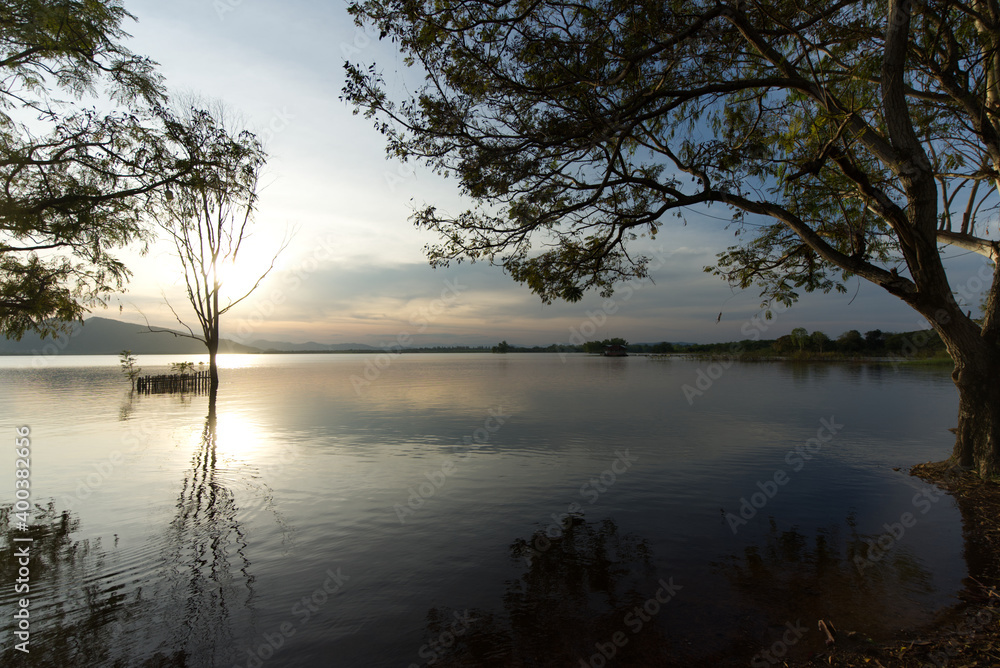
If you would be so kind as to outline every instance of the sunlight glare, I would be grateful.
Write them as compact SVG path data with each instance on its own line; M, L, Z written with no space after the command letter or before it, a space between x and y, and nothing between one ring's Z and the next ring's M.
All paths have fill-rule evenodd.
M234 459L245 460L250 454L259 449L261 444L259 436L260 432L259 425L252 421L247 415L238 413L226 413L218 416L216 432L217 446L217 455L226 460Z

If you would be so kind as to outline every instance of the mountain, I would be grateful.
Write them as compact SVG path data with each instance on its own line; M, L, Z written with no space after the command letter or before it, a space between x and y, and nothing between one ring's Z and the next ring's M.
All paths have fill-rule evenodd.
M252 341L250 345L264 351L293 352L338 351L354 351L377 350L372 346L358 343L326 344L314 342L298 343L293 343L260 339Z
M152 333L145 326L101 317L90 317L81 325L74 326L71 334L58 339L43 339L29 332L19 342L0 338L0 355L116 355L126 349L135 354L181 354L185 355L206 354L205 345L199 341L174 334L177 330ZM314 342L297 343L261 339L255 340L246 345L223 338L220 347L221 353L253 353L340 352L345 351L376 352L384 349L362 343L340 343L334 344ZM423 352L444 349L450 351L482 348L481 344L457 343L453 341L439 343L423 342L406 347ZM677 347L691 344L675 343Z
M205 354L207 348L199 341L166 332L149 333L146 326L98 317L92 317L84 321L83 326L75 325L70 335L55 339L43 339L29 332L19 341L0 338L0 355L64 354L69 355L116 355L126 349L135 354ZM224 338L220 344L220 353L260 353L261 349L240 344Z

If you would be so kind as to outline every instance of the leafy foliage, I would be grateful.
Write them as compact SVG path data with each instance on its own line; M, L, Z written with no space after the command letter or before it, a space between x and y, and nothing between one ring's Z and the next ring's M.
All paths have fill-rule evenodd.
M948 0L914 3L847 0L828 7L779 2L626 2L595 0L578 3L363 0L349 7L359 23L373 25L423 71L426 84L407 100L390 100L377 67L348 63L344 98L372 119L386 138L388 156L419 161L458 179L463 193L477 202L475 208L451 217L431 205L414 214L415 224L440 234L441 241L427 249L432 264L484 260L497 263L544 299L576 300L590 287L608 294L618 281L647 273L646 258L628 249L657 234L664 217L722 204L743 242L722 253L712 271L740 287L760 286L764 305L793 303L803 291L845 291L845 280L856 274L877 283L922 311L951 307L950 298L940 293L934 305L922 302L923 281L941 289L946 277L935 247L938 230L985 253L989 241L973 236L984 229L974 216L951 229L957 191L980 184L968 207L994 204L1000 154L996 48L1000 11L980 16L970 4Z
M622 348L626 348L630 345L626 339L617 337L598 341L588 341L583 344L584 349L587 353L594 354L599 354L603 353L609 348L615 346L619 346Z
M123 350L119 355L120 366L123 373L128 379L134 389L136 380L141 373L141 367L137 367L137 359L130 350Z
M171 369L171 373L178 375L185 376L194 372L195 363L188 361L182 362L170 362ZM199 363L203 365L203 362Z
M184 172L188 165L177 163L165 145L160 114L165 97L162 82L149 59L133 54L121 44L128 36L121 24L134 18L117 0L17 0L0 5L0 333L18 339L29 329L45 336L68 330L70 323L123 287L131 273L112 251L127 245L143 249L151 236L142 222L143 197ZM82 105L88 97L112 103L119 108L107 114Z
M178 321L187 328L189 334L181 334L205 343L210 357L210 371L213 389L218 385L217 353L220 341L220 321L223 315L250 295L270 272L287 241L279 247L268 266L262 270L255 283L240 296L222 300L226 279L226 268L236 263L243 243L249 237L259 193L258 186L260 173L266 162L266 154L259 139L248 130L235 131L227 127L226 110L217 105L214 111L192 107L179 115L171 115L166 123L172 149L190 166L189 170L155 198L151 212L160 228L173 242L180 263L189 301L198 321L197 333L174 312Z

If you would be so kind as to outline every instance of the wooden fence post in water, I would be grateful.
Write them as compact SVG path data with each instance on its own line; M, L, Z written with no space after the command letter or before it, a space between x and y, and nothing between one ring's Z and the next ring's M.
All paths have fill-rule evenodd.
M192 374L179 374L151 376L145 376L138 379L136 385L137 392L145 393L167 393L193 391L197 393L209 390L211 380L209 371L200 371Z

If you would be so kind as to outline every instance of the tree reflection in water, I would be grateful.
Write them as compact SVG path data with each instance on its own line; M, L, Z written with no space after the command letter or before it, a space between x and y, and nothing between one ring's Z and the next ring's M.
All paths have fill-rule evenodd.
M429 610L426 643L421 650L421 659L435 666L458 667L580 666L587 665L601 643L621 666L660 665L670 645L655 617L635 612L659 590L662 576L654 571L652 553L647 541L630 534L620 534L613 519L591 524L579 516L569 516L563 523L561 535L553 540L540 530L528 541L519 538L509 547L516 564L527 564L527 570L519 579L508 582L503 601L503 613L480 610L459 611L439 608ZM618 646L612 641L616 634L626 641Z
M876 550L877 560L869 560L869 546L878 542L880 535L858 534L854 516L848 516L845 523L848 530L845 536L840 524L818 529L811 537L794 527L782 531L771 517L769 530L763 540L714 564L715 570L730 582L735 597L729 604L730 619L716 619L716 623L731 624L738 629L728 647L717 656L745 656L747 661L775 644L793 638L786 648L789 657L802 658L825 647L826 635L817 628L819 620L830 621L843 632L856 631L863 637L884 637L898 629L928 621L927 612L917 599L934 591L932 574L905 545L897 545L884 553ZM794 632L785 639L789 626L806 629L798 638Z
M918 600L934 591L931 573L904 545L896 546L876 562L858 563L879 535L858 534L853 516L845 523L818 530L810 537L796 528L780 530L772 519L769 532L757 543L710 565L717 582L676 582L684 588L677 596L694 598L643 619L637 612L671 579L653 569L654 558L647 540L620 533L613 519L591 524L578 516L567 518L560 536L547 550L545 534L539 530L530 540L517 539L510 548L513 558L528 569L517 579L507 583L501 611L431 608L419 664L450 668L480 666L542 666L584 668L591 666L746 666L782 639L794 641L778 648L784 658L804 658L825 647L826 636L817 628L818 620L830 621L844 631L859 630L857 641L928 620ZM620 632L620 647L611 641Z
M26 543L15 543L14 538L30 538L30 592L16 596L12 587L4 589L0 601L4 610L14 610L14 602L23 596L30 601L30 653L26 655L14 649L12 616L5 614L0 625L0 636L8 640L0 653L0 666L28 665L41 668L75 666L112 666L116 667L185 666L183 653L159 653L142 661L127 655L134 642L122 624L149 611L149 603L142 590L126 591L121 584L105 577L116 555L105 550L101 539L73 540L72 535L79 530L79 518L68 510L57 510L54 500L46 506L36 505L27 531L10 532L13 509L10 505L0 506L0 581L13 583L17 577L17 560L13 558L15 546L23 547Z
M167 590L161 595L179 607L173 611L178 620L172 627L168 646L198 658L197 665L231 665L238 657L233 627L236 608L247 608L252 623L254 615L254 580L247 555L248 543L233 492L226 477L219 471L216 392L209 394L208 412L199 443L185 477L176 506L176 513L167 533L164 557L167 573Z
M231 665L239 657L235 626L252 627L254 620L254 581L247 552L247 539L231 483L219 466L216 397L211 394L205 424L181 488L174 517L167 531L151 545L160 553L152 569L145 554L136 565L115 551L107 552L100 539L72 540L72 535L80 530L80 518L68 510L58 511L52 501L47 508L36 507L28 533L18 532L16 537L31 537L31 666L98 666L127 667ZM12 558L15 536L10 533L11 506L0 507L0 582L14 582L18 563ZM0 651L0 665L23 665L24 655L8 644ZM11 610L17 597L12 590L0 593L0 603ZM13 638L11 619L8 615L0 623L2 637ZM132 405L129 399L119 415L122 420L132 419ZM130 571L139 564L142 576ZM234 618L239 609L245 610L238 620Z

